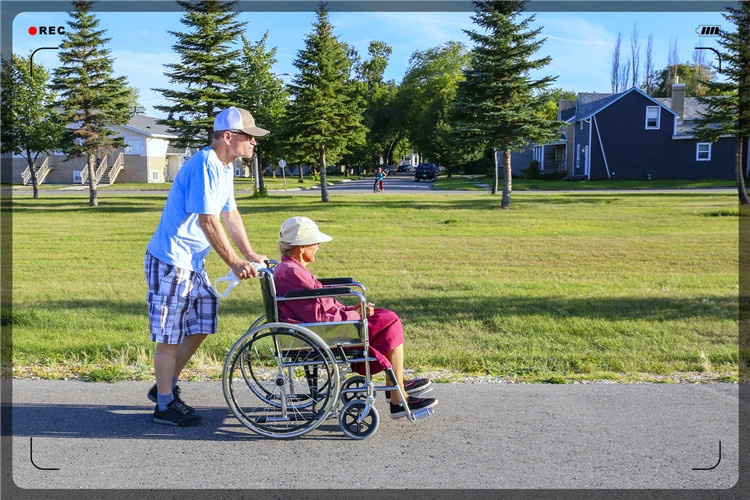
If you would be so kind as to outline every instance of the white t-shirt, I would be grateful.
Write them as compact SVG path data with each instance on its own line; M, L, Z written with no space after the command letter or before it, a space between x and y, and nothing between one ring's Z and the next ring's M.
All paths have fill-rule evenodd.
M224 167L213 149L206 147L188 159L176 176L170 191L158 226L147 247L148 252L161 261L186 269L198 271L203 268L205 259L211 247L198 221L198 214L208 214L219 215L223 211L230 211L237 207L234 196L233 171L232 165Z

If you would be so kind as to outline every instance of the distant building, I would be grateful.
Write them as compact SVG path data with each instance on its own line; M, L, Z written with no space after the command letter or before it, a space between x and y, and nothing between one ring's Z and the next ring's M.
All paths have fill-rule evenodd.
M599 180L604 179L735 179L736 137L724 137L713 143L699 141L692 134L703 107L696 98L685 97L685 84L674 84L671 98L652 98L635 87L621 93L612 94L580 93L575 101L560 101L558 119L567 123L558 141L531 147L519 153L514 153L512 159L513 173L520 176L532 160L538 160L541 173L566 172L569 178ZM750 174L750 163L745 143L743 163L746 175Z
M109 126L116 135L123 138L125 146L112 151L104 157L96 159L98 183L108 184L121 183L157 183L172 182L177 172L194 151L189 148L177 148L170 143L179 136L165 126L157 123L159 119L135 114L126 124ZM50 155L41 155L36 165L39 182L54 184L87 184L86 157L75 158L65 161L66 155L57 151ZM3 155L3 157L12 157L12 182L17 183L30 183L30 174L26 160L18 155ZM240 159L235 162L235 175L239 177L247 177L251 174Z

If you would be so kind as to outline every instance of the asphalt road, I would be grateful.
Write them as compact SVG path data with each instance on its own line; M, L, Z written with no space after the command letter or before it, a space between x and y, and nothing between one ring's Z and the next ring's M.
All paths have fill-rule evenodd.
M373 196L386 196L390 194L421 194L425 193L450 194L476 194L476 192L466 191L454 191L432 190L433 181L414 181L414 172L401 172L386 177L384 181L384 191L381 193L373 193L373 188L374 180L372 177L333 184L326 187L332 193L359 194L369 194ZM302 191L307 194L320 194L320 188L315 188Z
M143 497L135 491L128 498L170 498L175 489L195 490L189 498L218 498L210 490L262 490L247 498L294 497L297 490L338 488L344 490L395 488L413 498L420 490L431 498L459 498L463 489L536 491L547 490L580 494L605 490L673 490L682 493L697 489L708 498L740 498L736 484L740 477L739 404L742 391L744 416L748 411L747 391L736 384L437 384L432 394L440 401L433 416L416 422L390 419L382 394L375 402L381 418L380 429L368 439L358 441L347 438L332 419L305 436L288 441L260 437L240 424L227 408L219 382L181 382L183 398L205 417L201 427L177 428L152 423L153 404L145 397L152 382L90 383L78 381L12 380L12 428L4 419L3 446L12 449L12 482L37 498L60 489L156 490ZM2 400L8 401L7 385ZM742 473L747 486L748 470Z
M383 193L373 193L373 177L363 179L347 180L326 186L331 194L361 194L374 197L398 194L472 195L489 194L489 186L481 185L486 190L434 190L432 181L421 181L415 182L413 172L400 172L385 178ZM627 194L700 193L736 193L736 188L703 188L701 189L664 189L642 190L594 190L546 191L542 190L512 191L513 196L549 194L605 194L623 195ZM293 194L320 196L320 187L299 188L295 179L288 179L287 189L268 190L270 195ZM168 185L162 190L140 190L128 189L125 184L120 187L105 187L98 191L100 197L110 194L128 194L137 193L166 196L168 192ZM89 197L88 186L80 186L76 185L59 189L44 190L40 196L57 195L79 195L83 197ZM33 192L31 186L14 186L12 190L12 196L25 197L31 197ZM240 194L252 194L251 188L236 192Z

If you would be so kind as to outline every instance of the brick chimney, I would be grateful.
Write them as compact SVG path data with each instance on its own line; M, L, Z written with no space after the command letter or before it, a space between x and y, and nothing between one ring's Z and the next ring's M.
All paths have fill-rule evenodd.
M679 83L679 78L677 77L672 87L672 91L671 106L672 110L678 114L678 121L681 122L684 120L685 105L686 85Z

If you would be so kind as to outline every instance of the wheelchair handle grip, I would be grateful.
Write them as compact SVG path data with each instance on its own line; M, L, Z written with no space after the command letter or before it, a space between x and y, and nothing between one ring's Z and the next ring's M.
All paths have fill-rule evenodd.
M214 289L218 296L222 298L226 298L232 289L241 282L240 278L235 275L231 268L227 275L224 277L217 278L214 282ZM228 283L227 287L224 292L219 292L219 283L224 283L224 282ZM251 264L258 270L266 267L265 265L260 263L252 262Z

